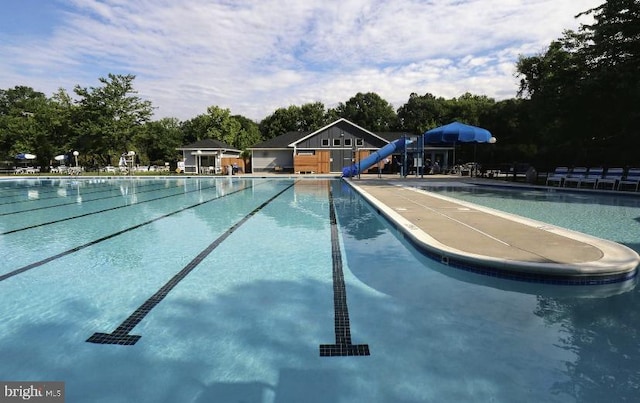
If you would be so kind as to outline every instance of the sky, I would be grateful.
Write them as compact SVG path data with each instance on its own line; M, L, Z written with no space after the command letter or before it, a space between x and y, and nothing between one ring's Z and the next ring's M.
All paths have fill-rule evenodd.
M458 97L467 92L500 100L515 97L518 89L515 65L519 56L530 56L544 52L551 41L560 38L566 29L577 29L581 23L593 22L587 17L575 18L577 14L602 4L602 0L184 0L0 0L0 90L22 85L28 86L49 96L62 87L72 95L74 86L100 87L98 79L112 74L135 74L134 87L141 98L151 101L155 109L154 119L172 116L184 121L206 112L208 107L214 105L259 122L279 108L319 101L329 108L345 102L358 93L374 92L397 108L406 103L411 93L449 98Z

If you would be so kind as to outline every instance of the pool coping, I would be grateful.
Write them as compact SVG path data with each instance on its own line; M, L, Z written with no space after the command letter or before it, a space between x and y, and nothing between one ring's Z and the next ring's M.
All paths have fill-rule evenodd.
M371 182L345 179L362 197L399 230L404 234L406 238L430 257L444 264L483 274L529 281L562 284L598 284L624 281L636 276L640 257L635 251L618 243L546 223L523 217L411 187L405 181L391 180L376 181L415 192L421 192L443 201L491 215L503 218L521 224L524 230L529 227L563 237L595 247L603 253L599 260L577 263L562 263L532 262L507 259L498 256L484 255L466 252L440 242L409 220L361 187L360 182L364 187Z

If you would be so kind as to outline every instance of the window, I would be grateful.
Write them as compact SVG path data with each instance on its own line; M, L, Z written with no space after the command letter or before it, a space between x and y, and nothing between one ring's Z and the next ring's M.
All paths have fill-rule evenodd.
M321 139L321 146L324 147L329 147L329 139Z
M334 138L333 141L333 145L334 147L338 147L341 146L341 139L339 138Z
M344 146L348 147L352 146L352 140L351 138L347 138L345 139L344 140Z
M356 145L359 146L364 146L364 140L361 138L357 138L356 141Z

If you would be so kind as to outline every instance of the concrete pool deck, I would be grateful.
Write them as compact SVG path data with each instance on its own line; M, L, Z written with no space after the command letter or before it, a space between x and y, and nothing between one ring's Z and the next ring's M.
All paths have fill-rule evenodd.
M426 180L395 177L373 179L346 179L376 210L391 222L410 240L430 256L448 265L492 275L539 282L582 284L597 284L621 281L634 277L640 258L634 250L620 244L545 223L427 192L416 188L416 184L427 184ZM450 177L443 180L454 182Z

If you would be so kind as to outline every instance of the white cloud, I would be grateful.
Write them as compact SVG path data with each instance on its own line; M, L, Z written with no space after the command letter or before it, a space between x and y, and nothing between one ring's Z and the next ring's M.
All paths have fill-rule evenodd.
M573 15L598 5L602 0L397 0L392 2L371 0L328 0L312 2L292 0L185 0L178 2L170 0L73 0L72 6L65 9L50 37L19 37L0 31L0 89L26 84L49 94L61 86L71 91L74 85L97 86L98 78L110 72L136 74L135 88L157 107L156 117L171 116L188 119L206 111L207 106L217 105L258 121L279 107L321 100L328 107L346 101L358 92L376 92L397 107L405 103L411 93L429 93L450 98L467 92L501 98L516 96L517 84L514 75L517 55L543 51L550 41L561 36L564 29L576 29L578 24Z

